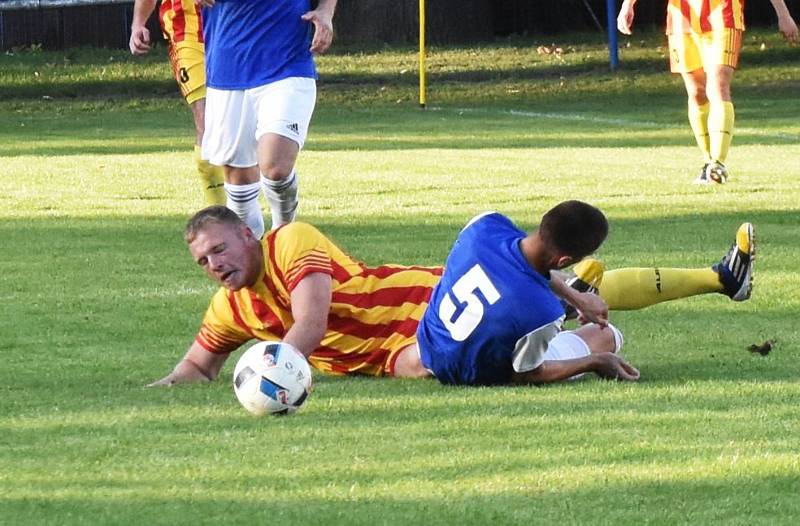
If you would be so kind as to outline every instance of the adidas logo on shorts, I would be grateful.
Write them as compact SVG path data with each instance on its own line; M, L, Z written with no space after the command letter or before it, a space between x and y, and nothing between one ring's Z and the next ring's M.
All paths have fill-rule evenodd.
M287 124L287 128L296 134L299 133L299 124L297 123L289 123L291 124Z

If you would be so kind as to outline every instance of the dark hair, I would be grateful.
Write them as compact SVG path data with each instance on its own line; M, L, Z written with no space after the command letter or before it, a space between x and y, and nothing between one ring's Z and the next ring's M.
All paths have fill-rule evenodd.
M243 222L236 213L224 206L215 205L202 209L193 215L187 222L184 233L184 238L187 243L191 243L200 231L210 224L225 224L237 226L244 226Z
M569 200L561 203L551 209L543 216L539 229L539 234L547 249L552 250L562 255L570 256L576 260L580 259L593 253L604 241L608 232L608 223L605 216L598 208L583 202L575 200Z

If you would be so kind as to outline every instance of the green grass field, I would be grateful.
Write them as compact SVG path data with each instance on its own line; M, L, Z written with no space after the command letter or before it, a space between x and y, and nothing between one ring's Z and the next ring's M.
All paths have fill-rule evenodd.
M140 61L116 51L16 52L0 56L0 233L4 255L0 261L0 524L424 524L795 524L800 513L800 391L798 358L800 305L800 49L786 47L771 32L749 32L734 89L738 128L728 163L732 180L722 188L689 185L701 163L686 122L681 81L667 74L660 35L639 36L622 49L623 71L609 74L602 42L591 34L557 38L564 56L537 55L538 42L513 40L480 47L432 49L429 110L416 108L415 54L412 49L341 50L320 60L320 94L306 149L299 160L303 197L300 215L365 262L441 264L460 227L477 212L498 209L527 228L545 209L566 198L586 199L607 211L612 233L599 254L608 266L708 266L721 257L741 221L754 221L760 242L754 296L742 304L716 294L611 316L626 335L625 356L643 372L637 385L589 380L543 388L453 388L426 381L316 376L315 391L301 412L289 418L253 418L237 405L229 380L233 359L214 384L149 390L145 384L166 374L190 344L213 288L191 260L180 236L185 219L202 204L191 161L193 134L189 115L176 95L162 48ZM778 346L767 358L750 354L746 345L775 337Z

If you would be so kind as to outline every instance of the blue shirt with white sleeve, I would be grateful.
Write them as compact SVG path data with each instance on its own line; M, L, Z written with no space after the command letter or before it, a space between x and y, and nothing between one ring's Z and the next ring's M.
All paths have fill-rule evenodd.
M549 341L559 332L564 316L562 304L551 290L549 278L540 274L530 266L521 251L520 244L527 234L515 226L511 220L500 214L492 212L475 217L460 233L447 259L443 276L433 292L429 305L418 327L417 335L421 361L442 383L468 385L492 385L509 383L514 372L527 372L540 366Z

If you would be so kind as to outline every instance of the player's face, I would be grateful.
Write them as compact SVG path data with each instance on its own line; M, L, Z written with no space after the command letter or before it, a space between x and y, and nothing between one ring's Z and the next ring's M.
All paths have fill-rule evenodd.
M189 245L189 249L196 263L203 268L209 277L227 289L235 291L254 284L258 278L261 271L261 256L258 242L247 227L213 223L207 225L200 231Z

